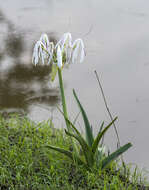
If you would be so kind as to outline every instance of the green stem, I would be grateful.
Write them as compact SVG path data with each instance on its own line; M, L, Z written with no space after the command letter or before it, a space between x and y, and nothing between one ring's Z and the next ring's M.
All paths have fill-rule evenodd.
M63 112L65 117L65 121L67 128L68 132L72 132L71 129L69 122L67 121L67 117L69 120L68 116L66 104L64 90L63 82L61 69L59 68L58 67L58 72L59 82L61 94L62 102ZM71 137L72 143L73 148L74 150L74 154L76 155L80 155L78 153L78 149L73 139Z
M68 116L66 104L64 90L63 82L61 69L59 68L58 67L58 72L59 82L61 94L62 102L63 112L66 118L68 118ZM68 122L65 118L65 121L68 131L70 131L70 127Z

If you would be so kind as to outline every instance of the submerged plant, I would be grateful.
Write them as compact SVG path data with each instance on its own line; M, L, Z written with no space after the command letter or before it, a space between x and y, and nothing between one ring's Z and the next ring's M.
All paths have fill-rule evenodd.
M132 146L131 143L126 144L118 149L114 152L107 156L103 150L103 146L99 146L102 138L107 131L117 118L117 117L108 125L103 129L104 124L103 122L95 139L93 136L92 128L90 124L86 113L77 96L75 91L73 89L73 94L75 98L83 118L84 122L86 137L86 141L82 136L75 126L69 119L66 104L62 75L62 70L65 65L69 65L70 63L83 62L85 55L84 45L82 39L77 39L72 44L72 38L70 33L65 33L55 46L53 42L49 42L47 35L43 34L40 39L35 45L33 55L32 61L33 61L35 65L40 62L43 64L47 63L52 67L51 80L52 81L54 80L57 72L58 72L59 82L62 101L63 114L67 128L64 132L73 139L77 140L81 147L82 153L83 151L83 156L79 154L78 148L76 147L76 143L72 139L73 147L73 152L56 147L47 145L49 148L64 154L73 160L77 161L77 163L85 165L89 169L93 168L96 164L96 167L103 169L107 166L120 155L126 151Z

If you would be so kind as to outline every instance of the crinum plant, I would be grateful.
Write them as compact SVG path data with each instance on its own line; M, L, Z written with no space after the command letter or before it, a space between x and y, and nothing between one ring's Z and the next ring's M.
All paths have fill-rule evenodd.
M43 64L48 64L52 67L51 78L52 82L55 78L56 74L58 71L59 82L61 94L63 111L59 110L63 114L67 128L65 131L66 134L71 137L73 145L74 151L71 151L56 147L49 145L47 147L54 150L64 154L73 160L77 161L77 163L82 164L87 168L90 169L95 166L102 169L106 167L114 160L120 155L126 151L132 146L131 143L126 144L118 149L114 152L109 155L103 152L103 148L100 144L101 139L110 127L115 121L117 117L108 125L104 129L104 122L101 126L96 138L94 138L91 126L86 113L76 94L75 90L73 90L73 94L76 101L80 110L84 122L86 138L84 139L83 137L74 125L69 119L67 110L65 97L63 83L62 74L62 70L65 66L71 64L69 63L83 62L85 55L84 44L82 39L78 39L72 42L72 38L70 33L65 33L59 41L55 45L53 42L49 42L48 36L45 34L42 35L39 41L35 44L32 61L35 65L40 62ZM83 155L80 155L76 146L74 139L77 140L80 145Z

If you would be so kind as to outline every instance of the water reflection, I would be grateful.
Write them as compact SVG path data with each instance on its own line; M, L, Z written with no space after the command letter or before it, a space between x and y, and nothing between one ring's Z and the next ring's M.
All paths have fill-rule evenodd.
M17 29L9 20L5 18L4 14L0 10L0 25L5 25L7 33L1 33L1 37L0 41L3 47L0 53L0 63L1 67L0 76L0 109L6 109L15 108L19 110L22 109L28 112L30 105L37 103L35 102L42 103L52 106L59 102L59 92L57 88L49 88L47 83L49 78L49 74L52 69L48 66L40 66L36 67L31 63L31 59L22 61L22 57L25 53L26 49L25 48L26 44L23 36ZM56 41L54 37L49 37L51 41Z
M19 34L14 33L12 32L13 30L12 31L10 27L9 29L9 33L8 31L7 37L5 41L6 45L5 43L6 48L6 52L8 55L9 56L14 57L12 58L18 59L20 57L24 50L24 44L23 37Z

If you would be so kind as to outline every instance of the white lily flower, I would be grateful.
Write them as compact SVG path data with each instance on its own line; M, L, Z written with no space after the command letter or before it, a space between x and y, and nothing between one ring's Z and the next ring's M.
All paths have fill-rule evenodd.
M40 61L41 61L43 65L45 63L50 64L54 64L55 61L57 65L60 68L62 68L63 64L68 64L71 62L73 63L78 62L83 62L85 54L84 49L84 45L82 39L76 39L72 45L72 38L70 33L64 33L64 35L62 37L54 47L54 42L49 42L49 40L47 34L42 34L39 41L35 44L32 60L32 63L33 61L35 65Z
M49 40L47 34L42 34L40 38L41 43L42 41L43 48L42 46L43 50L43 53L42 51L43 55L43 58L44 60L49 58L51 60L48 60L48 63L51 62L53 52L54 46L53 42L49 42ZM45 62L43 61L42 61L43 63Z
M72 46L72 63L74 63L78 61L78 62L82 63L84 59L85 55L84 47L84 43L83 43L82 39L79 39L75 40Z
M35 44L32 58L32 62L36 65L41 59L42 64L46 63L45 62L45 59L48 64L51 62L53 55L54 48L54 44L53 42L49 42L48 37L46 34L42 34L39 41L38 40L36 44Z
M60 68L62 68L62 52L60 46L58 46L57 49L57 66Z

